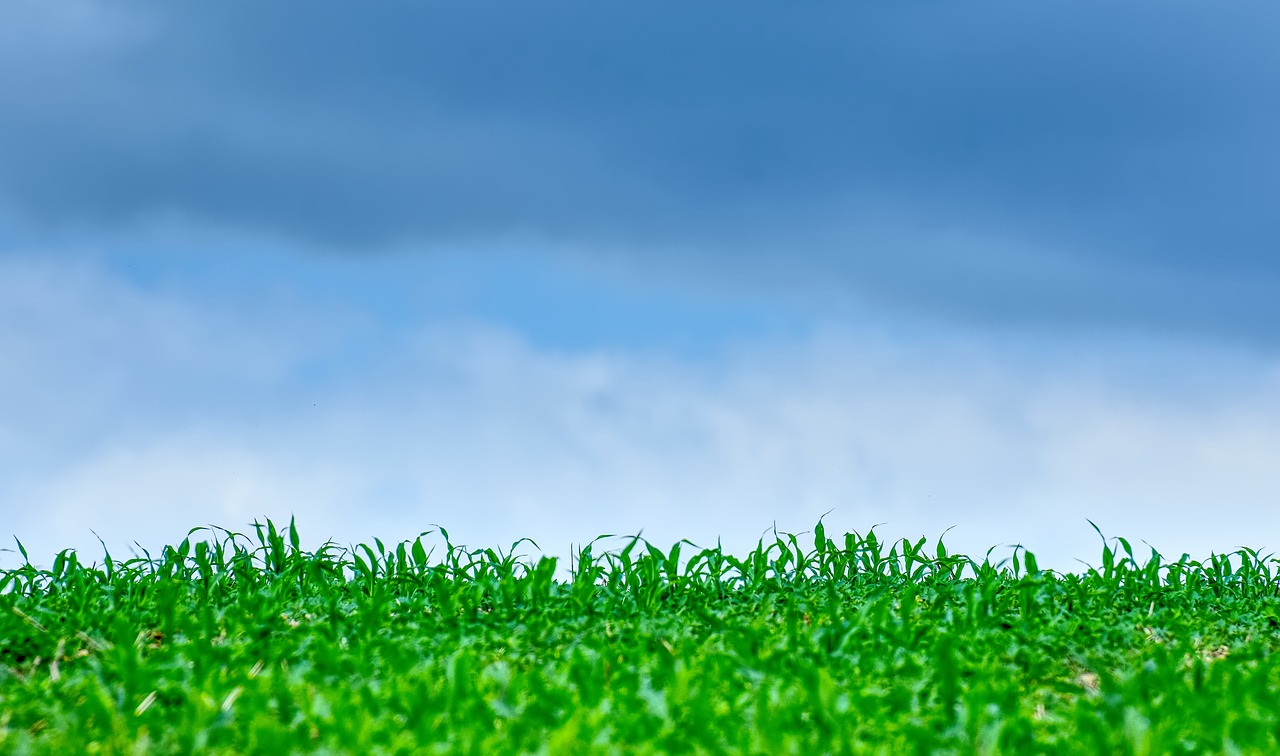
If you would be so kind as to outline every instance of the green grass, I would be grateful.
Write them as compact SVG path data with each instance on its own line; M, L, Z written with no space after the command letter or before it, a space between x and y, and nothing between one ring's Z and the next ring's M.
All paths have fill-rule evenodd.
M0 753L804 753L1280 753L1280 608L1273 558L1248 549L1204 561L1137 559L1124 538L1105 542L1100 566L1075 575L1042 570L1024 549L997 563L948 553L942 543L882 542L873 534L776 536L742 558L683 542L665 550L636 538L603 553L597 541L572 559L570 579L558 580L555 560L452 545L443 529L388 549L381 544L303 552L293 523L281 531L271 522L254 526L254 538L213 529L152 556L87 567L72 550L59 553L49 571L26 565L0 573ZM441 541L431 554L422 537Z

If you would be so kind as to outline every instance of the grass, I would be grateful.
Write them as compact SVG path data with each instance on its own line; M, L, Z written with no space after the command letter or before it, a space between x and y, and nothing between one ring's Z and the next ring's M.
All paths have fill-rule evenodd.
M72 550L59 553L48 571L26 565L0 573L0 753L553 753L1280 753L1280 604L1273 558L1249 549L1200 561L1137 560L1126 539L1104 540L1101 565L1078 574L1043 571L1025 549L998 563L948 553L943 543L881 542L873 532L828 538L821 523L807 536L776 535L743 558L682 542L665 551L637 537L606 553L586 545L571 561L571 579L558 580L556 560L453 545L443 529L400 544L300 550L296 526L254 523L254 539L217 528L146 557L86 566ZM423 541L440 540L438 558Z

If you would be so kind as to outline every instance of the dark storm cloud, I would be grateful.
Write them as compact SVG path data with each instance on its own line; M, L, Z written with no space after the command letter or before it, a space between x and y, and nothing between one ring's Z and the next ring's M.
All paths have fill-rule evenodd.
M286 235L319 246L351 250L530 234L570 243L632 249L637 256L671 248L700 249L710 269L728 259L745 271L795 269L889 299L994 317L1163 324L1257 336L1280 314L1272 295L1280 284L1280 155L1273 135L1280 132L1280 47L1273 43L1280 12L1272 4L1171 2L941 3L395 2L41 3L17 0L0 8L0 206L25 229L115 229L160 216Z

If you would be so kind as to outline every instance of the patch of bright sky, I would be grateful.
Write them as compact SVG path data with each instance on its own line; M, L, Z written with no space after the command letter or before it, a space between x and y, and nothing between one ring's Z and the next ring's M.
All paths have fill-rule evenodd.
M402 250L363 254L310 252L273 239L194 234L188 229L178 238L164 233L133 236L129 241L94 247L61 239L62 249L76 249L108 273L148 290L165 291L179 297L261 310L264 300L276 302L276 311L331 309L366 325L355 334L340 334L295 376L294 388L316 387L360 375L362 363L392 348L426 323L494 326L517 334L532 347L547 352L650 353L713 369L721 356L744 344L794 342L831 325L888 343L908 343L945 361L950 353L980 353L1030 374L1050 375L1063 368L1086 379L1088 364L1102 365L1095 380L1144 386L1148 398L1161 401L1234 392L1274 368L1274 353L1189 334L1090 324L1047 324L1010 319L983 323L860 301L846 286L791 285L779 275L769 285L734 280L730 270L718 282L710 270L682 276L680 270L641 269L604 256L551 251L533 241L476 249ZM1214 357L1188 360L1189 353Z
M651 278L644 280L604 265L585 264L581 257L545 252L529 245L514 245L472 253L443 248L425 254L405 251L358 254L300 252L250 243L188 243L154 242L117 246L90 256L99 265L126 280L148 289L170 289L224 302L250 296L306 299L311 305L324 305L358 312L376 321L378 335L391 339L426 322L480 322L511 329L538 348L569 351L593 350L654 352L685 359L705 358L725 345L746 339L798 336L813 318L790 303L725 288L713 289Z

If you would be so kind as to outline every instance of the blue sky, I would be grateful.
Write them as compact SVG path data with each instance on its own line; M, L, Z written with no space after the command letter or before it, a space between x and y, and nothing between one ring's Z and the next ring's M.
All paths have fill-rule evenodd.
M68 545L98 554L97 533L119 554L134 540L152 550L206 523L242 530L254 517L297 518L308 542L411 538L437 522L474 546L534 537L549 554L608 532L745 547L767 529L807 530L827 511L828 530L879 528L887 536L947 535L954 551L1021 542L1061 569L1100 552L1086 520L1172 555L1280 545L1270 513L1280 496L1280 243L1276 7L1265 3L808 3L437 2L177 3L13 0L0 9L0 530L21 538L37 561Z

